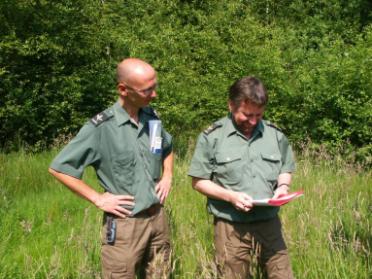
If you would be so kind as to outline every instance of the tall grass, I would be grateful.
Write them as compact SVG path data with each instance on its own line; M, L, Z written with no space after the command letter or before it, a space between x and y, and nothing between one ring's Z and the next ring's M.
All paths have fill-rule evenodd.
M46 169L56 152L47 152L35 155L19 152L0 156L0 278L100 278L100 244L99 239L102 214L92 205L77 197L49 176ZM372 278L371 254L372 238L371 218L372 202L372 188L371 171L348 165L341 159L333 159L319 155L315 161L306 153L299 155L297 170L292 189L304 188L305 196L283 207L280 212L296 278L349 278L362 279ZM190 180L186 175L189 159L176 160L173 188L166 205L172 229L173 251L173 278L212 278L215 273L213 262L213 220L206 212L204 197L191 189ZM84 176L90 184L99 189L93 171L89 169Z

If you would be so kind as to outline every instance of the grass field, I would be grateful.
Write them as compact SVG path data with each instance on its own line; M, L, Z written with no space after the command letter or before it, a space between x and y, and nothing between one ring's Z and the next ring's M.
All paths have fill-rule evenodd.
M56 151L51 151L34 155L22 153L0 154L0 278L100 278L100 247L99 238L102 214L91 204L77 197L53 179L47 172L47 168ZM283 207L280 212L296 278L344 278L367 279L372 278L372 259L371 255L372 241L372 186L371 171L348 165L339 159L330 159L325 156L310 161L308 154L300 154L297 169L292 189L304 188L305 196ZM205 210L205 198L191 189L190 180L187 176L188 160L176 160L173 189L166 205L170 218L173 240L173 278L213 278L213 269L212 220ZM94 173L89 169L84 176L87 181L98 188Z

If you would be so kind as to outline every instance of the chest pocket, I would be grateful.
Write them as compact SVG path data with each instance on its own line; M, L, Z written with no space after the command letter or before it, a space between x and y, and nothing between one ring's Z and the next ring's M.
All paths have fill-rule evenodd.
M242 154L237 153L216 153L215 157L216 161L216 168L214 176L222 185L235 185L240 183L242 176L242 164L243 166L242 158Z
M277 153L261 153L261 157L262 169L267 180L272 181L276 181L280 173L281 163L281 155Z
M124 189L128 192L130 190L134 182L134 178L136 162L134 154L135 153L131 150L126 151L128 152L118 154L118 155L113 158L113 171L116 184L119 189Z

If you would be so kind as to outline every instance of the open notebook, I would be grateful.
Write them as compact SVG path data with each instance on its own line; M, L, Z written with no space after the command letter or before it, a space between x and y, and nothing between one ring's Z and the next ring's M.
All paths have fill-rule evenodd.
M303 196L303 192L302 190L294 192L286 194L288 195L283 195L278 198L274 199L270 198L265 199L261 199L253 200L252 203L255 206L280 206L285 204L299 197Z

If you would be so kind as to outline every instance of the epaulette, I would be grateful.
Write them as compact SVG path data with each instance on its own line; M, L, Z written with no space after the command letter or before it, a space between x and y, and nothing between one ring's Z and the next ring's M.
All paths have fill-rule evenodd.
M205 133L203 134L209 135L211 132L220 127L222 127L222 123L215 122L202 132Z
M113 113L110 111L104 111L100 113L99 113L92 118L90 120L91 123L97 127L98 126L102 123L111 118L112 116L113 118Z
M150 116L154 116L159 119L159 115L156 111L156 110L151 107L147 106L149 107L144 107L142 110L147 114L152 115Z
M276 129L280 131L283 131L273 123L269 121L265 120L267 121L265 121L267 125Z

